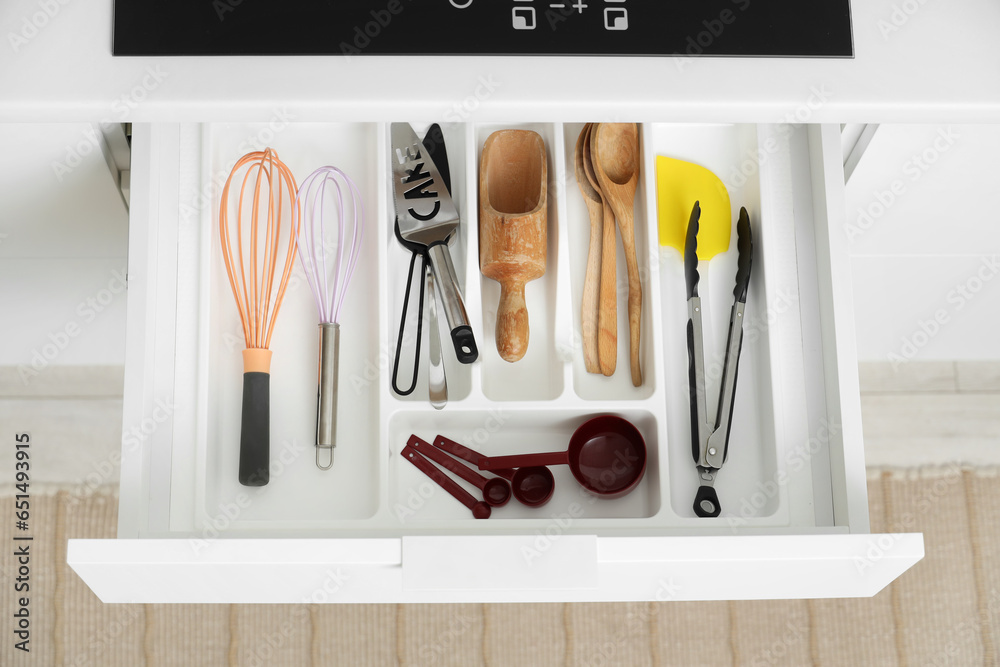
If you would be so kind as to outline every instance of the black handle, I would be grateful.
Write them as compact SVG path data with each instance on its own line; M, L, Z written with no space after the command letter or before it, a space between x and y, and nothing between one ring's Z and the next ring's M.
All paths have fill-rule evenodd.
M695 363L694 340L694 328L693 321L688 319L686 332L687 336L689 389L692 455L696 464L700 462L701 452L700 430L700 419L697 406L697 381Z
M418 378L425 290L425 284L424 277L428 269L426 255L419 252L413 252L410 261L407 281L404 294L391 379L391 385L394 392L401 396L408 396L415 390ZM409 386L404 389L399 386L399 374L400 362L404 345L408 340L406 333L407 316L411 294L411 290L416 278L419 285L419 297L417 307L415 341L413 345L412 373ZM419 274L413 273L419 257ZM398 220L395 227L398 236Z
M260 372L246 372L244 376L239 471L239 482L245 486L263 486L269 483L269 374Z
M471 326L463 325L457 327L451 331L451 335L456 353L459 362L465 364L473 363L478 357L478 350Z
M713 487L705 486L700 486L697 492L693 507L696 515L703 518L708 517L716 517L720 515L721 509L717 493Z

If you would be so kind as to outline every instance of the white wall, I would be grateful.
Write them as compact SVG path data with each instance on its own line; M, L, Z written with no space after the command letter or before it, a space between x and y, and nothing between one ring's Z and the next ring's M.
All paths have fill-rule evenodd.
M125 298L120 279L126 266L127 238L127 215L90 124L0 125L0 259L0 366L22 366L40 371L43 365L123 364Z
M880 127L848 185L846 232L851 239L859 355L862 360L953 360L1000 359L1000 265L993 260L1000 260L1000 213L993 199L1000 183L1000 126L884 126Z

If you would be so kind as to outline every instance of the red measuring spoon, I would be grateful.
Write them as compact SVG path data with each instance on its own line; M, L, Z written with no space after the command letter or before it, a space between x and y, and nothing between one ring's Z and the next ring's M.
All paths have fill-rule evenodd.
M547 503L552 497L554 490L554 479L550 470L543 466L530 466L517 469L491 469L490 472L510 480L513 494L518 501L529 507L539 507ZM457 457L479 466L479 462L486 457L463 445L443 436L439 435L435 438L434 446Z
M527 466L568 465L573 475L582 486L593 494L608 498L615 498L628 494L641 480L645 471L647 458L646 445L640 432L628 421L620 417L608 415L592 418L580 426L571 437L567 451L562 452L493 457L482 457L477 464L481 470Z
M488 519L491 514L491 509L488 504L474 497L457 483L436 467L413 447L408 444L400 454L460 502L472 511L473 515L476 519Z
M509 501L512 493L510 484L507 480L501 477L488 478L460 463L445 453L413 435L408 442L409 446L449 471L480 489L483 494L483 500L492 507L500 507L506 505Z

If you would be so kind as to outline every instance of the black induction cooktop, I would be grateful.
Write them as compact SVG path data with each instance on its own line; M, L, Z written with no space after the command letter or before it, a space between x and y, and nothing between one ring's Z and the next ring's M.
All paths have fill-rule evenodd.
M178 55L329 55L333 56L392 55L580 55L800 57L853 57L850 0L566 0L558 3L539 0L114 0L114 54L120 56Z

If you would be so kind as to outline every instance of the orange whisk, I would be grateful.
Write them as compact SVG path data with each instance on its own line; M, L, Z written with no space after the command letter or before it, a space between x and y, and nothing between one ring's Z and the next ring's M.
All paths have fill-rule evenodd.
M244 374L239 471L239 483L248 486L263 486L269 482L269 374L272 352L268 349L276 320L296 256L297 221L301 216L292 214L292 224L282 225L282 215L286 202L290 212L296 205L297 184L291 172L271 148L262 151L248 153L235 164L223 190L219 216L221 245L227 271L241 320L247 349L243 350ZM230 186L246 166L236 201L235 252L230 232ZM276 270L280 256L285 260L279 280ZM244 225L245 213L249 208L249 230Z

